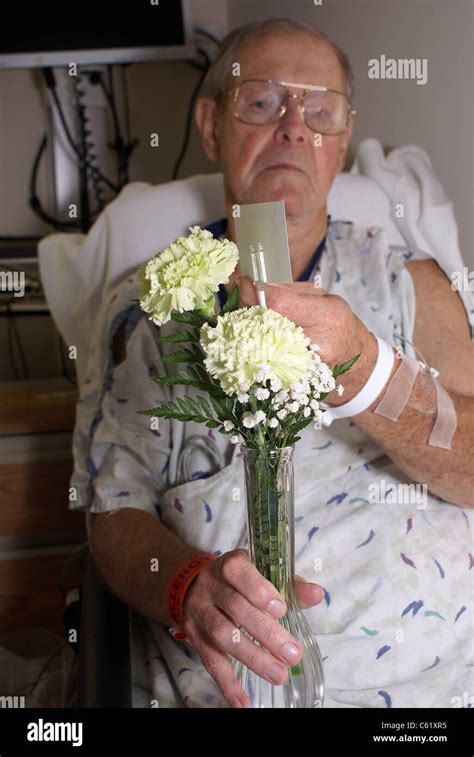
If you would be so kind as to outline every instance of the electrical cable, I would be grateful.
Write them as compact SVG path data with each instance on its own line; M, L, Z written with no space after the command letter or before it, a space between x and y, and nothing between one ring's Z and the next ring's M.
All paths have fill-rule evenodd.
M198 52L204 56L206 60L200 76L191 96L186 117L185 126L185 131L181 149L172 172L172 180L176 180L178 176L179 170L187 150L189 143L194 105L204 79L211 63L211 61L206 51L201 48L197 48Z
M219 46L221 44L221 40L220 40L210 33L200 27L196 27L194 31L206 37L217 45Z
M123 98L124 116L126 136L127 142L130 143L131 141L131 134L130 111L129 97L128 84L127 72L126 70L129 64L122 64L120 67Z
M117 180L119 189L129 180L126 178L127 168L126 170L127 158L124 162L124 151L125 147L118 118L113 90L113 85L111 71L111 66L108 66L109 90L107 87L100 72L97 72L97 80L108 102L111 111L114 128L114 142L107 145L116 152L117 158Z
M51 92L65 134L69 143L79 160L82 159L81 151L76 144L71 134L63 112L62 106L56 91L56 84L53 71L51 68L42 68L46 83ZM98 177L111 189L115 192L117 192L117 187L106 177L102 173L97 167L86 164L86 167L96 172Z
M86 92L80 87L81 79L79 74L73 78L72 85L75 102L75 108L76 114L80 156L78 168L79 168L79 192L80 214L81 229L85 234L89 230L91 223L91 218L89 198L88 173L87 164L94 161L95 155L90 148L94 145L86 139L90 132L87 128L89 121L86 114L86 108L81 99ZM100 187L98 193L99 197L98 205L101 209Z
M106 204L106 200L103 196L103 190L101 186L101 180L97 164L97 156L94 150L94 144L90 136L92 132L89 127L90 119L87 112L87 108L83 100L85 94L85 90L81 86L82 79L80 73L74 78L73 85L76 111L79 124L81 140L82 144L80 166L81 186L81 215L83 223L84 221L84 208L88 208L88 183L87 179L89 173L95 196L99 212L101 212ZM90 226L90 216L88 219Z
M42 138L34 160L30 176L29 201L30 206L35 214L42 220L56 229L60 231L69 231L73 229L81 230L81 224L79 220L63 221L52 216L45 211L42 206L36 191L37 178L40 161L47 144L47 137L45 133Z
M102 89L111 109L114 126L114 142L107 145L116 152L117 158L118 190L120 190L129 181L128 172L128 168L131 154L139 142L136 138L132 140L128 139L126 144L123 138L118 117L113 86L113 81L112 66L108 65L109 89L106 85L100 72L93 72L95 78L90 77L91 83L98 83Z

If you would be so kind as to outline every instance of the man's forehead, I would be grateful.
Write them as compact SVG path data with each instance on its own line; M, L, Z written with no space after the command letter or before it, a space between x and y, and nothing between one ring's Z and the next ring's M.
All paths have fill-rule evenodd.
M248 41L237 56L237 61L240 65L240 79L257 78L280 80L298 83L317 84L337 89L344 87L345 81L341 65L333 49L324 40L320 40L311 34L279 34L268 34L267 36Z

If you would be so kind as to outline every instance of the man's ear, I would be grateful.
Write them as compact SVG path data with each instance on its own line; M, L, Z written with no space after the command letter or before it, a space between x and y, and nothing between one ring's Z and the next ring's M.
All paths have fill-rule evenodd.
M217 103L214 99L206 97L199 97L196 103L194 114L196 124L201 136L203 147L208 158L213 162L219 160L219 145L216 137L217 117Z
M348 126L346 130L343 134L341 138L341 142L339 147L338 166L338 172L343 171L345 166L347 153L350 142L352 136L354 115L352 113L349 118L349 122Z

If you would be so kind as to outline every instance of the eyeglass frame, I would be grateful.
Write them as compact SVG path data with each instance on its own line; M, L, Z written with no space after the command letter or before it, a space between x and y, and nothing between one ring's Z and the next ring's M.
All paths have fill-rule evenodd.
M245 121L234 111L233 116L243 123L256 126L265 126L271 123L276 123L287 111L289 97L303 101L297 105L302 121L315 133L324 136L336 136L344 133L348 129L350 115L354 116L357 111L352 106L352 104L346 94L337 90L318 85L299 84L290 82L267 79L251 78L243 81L233 88L227 91L227 95L233 95L234 104L236 103L241 86L246 83L254 81L277 84L285 87L286 91L285 100L280 107L282 109L278 116L274 119L262 124L255 124ZM346 115L346 126L342 131L332 134L325 135L321 132L315 131L307 122L305 117L304 100L307 93L313 91L333 92L341 95L348 101L348 107ZM304 90L302 94L289 93L289 88L298 88Z

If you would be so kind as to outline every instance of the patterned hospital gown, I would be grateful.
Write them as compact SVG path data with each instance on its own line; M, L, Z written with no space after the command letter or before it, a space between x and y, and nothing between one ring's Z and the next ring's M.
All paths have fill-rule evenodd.
M295 539L296 573L326 589L322 603L305 611L324 659L326 690L324 707L401 708L473 706L473 580L472 511L449 503L428 493L426 501L399 495L398 485L412 483L368 436L350 419L342 419L319 431L312 424L305 429L295 451ZM160 519L176 535L218 555L247 544L242 462L238 446L230 445L228 437L194 423L160 420L158 429L150 429L150 419L135 412L195 389L158 387L150 378L166 368L155 361L171 346L156 346L153 326L138 306L136 279L132 276L113 292L106 303L91 354L87 379L78 407L74 444L75 469L72 481L79 498L69 506L88 512L89 523L95 513L136 506ZM414 287L404 262L430 257L421 251L389 247L384 231L376 227L361 229L346 221L330 221L324 249L312 277L319 275L323 289L341 295L372 332L391 343L394 332L412 340L415 312ZM221 708L229 706L193 648L172 638L165 627L133 611L132 622L133 707ZM128 359L115 367L110 347L113 334L124 323ZM385 501L379 504L369 501L372 484L385 488ZM161 328L164 334L179 327L172 321ZM404 351L413 357L411 346L404 344ZM472 325L474 310L466 307Z

